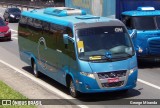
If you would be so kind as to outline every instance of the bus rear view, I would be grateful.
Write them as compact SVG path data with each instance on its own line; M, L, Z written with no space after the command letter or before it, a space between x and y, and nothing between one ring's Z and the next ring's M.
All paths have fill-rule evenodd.
M18 39L20 55L21 59L27 63L32 66L33 72L37 78L39 72L40 72L50 77L60 83L69 88L70 94L74 97L78 96L79 92L84 93L95 93L99 92L120 91L126 91L135 87L136 85L138 71L137 67L137 63L136 54L130 37L124 25L121 21L113 19L109 19L104 17L99 17L87 14L81 10L70 8L64 7L59 8L51 8L43 9L25 12L22 13L22 17L19 24L18 35L19 35Z

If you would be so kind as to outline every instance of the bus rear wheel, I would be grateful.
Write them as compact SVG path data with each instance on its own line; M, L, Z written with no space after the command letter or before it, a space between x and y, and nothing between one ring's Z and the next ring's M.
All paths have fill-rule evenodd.
M70 95L75 98L79 96L79 92L77 91L74 83L72 79L70 81L69 87Z
M39 77L39 73L37 68L37 64L33 61L32 62L32 69L34 76L38 78Z

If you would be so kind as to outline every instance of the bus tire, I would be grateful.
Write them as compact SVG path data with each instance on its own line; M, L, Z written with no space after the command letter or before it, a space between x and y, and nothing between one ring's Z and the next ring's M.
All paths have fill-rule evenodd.
M70 79L69 88L70 94L72 97L77 98L79 96L79 92L77 91L74 83L72 79Z
M39 77L39 73L37 67L37 65L33 59L32 62L32 71L34 76L38 78Z
M129 90L127 89L125 90L118 91L121 93L124 94L128 93Z

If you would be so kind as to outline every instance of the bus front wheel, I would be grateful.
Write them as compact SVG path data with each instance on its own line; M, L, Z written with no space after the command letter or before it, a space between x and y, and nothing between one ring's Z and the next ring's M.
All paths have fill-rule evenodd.
M127 94L129 90L127 89L126 90L122 90L118 92L122 94Z
M75 98L79 96L79 92L77 91L74 83L72 79L70 81L69 87L70 95Z

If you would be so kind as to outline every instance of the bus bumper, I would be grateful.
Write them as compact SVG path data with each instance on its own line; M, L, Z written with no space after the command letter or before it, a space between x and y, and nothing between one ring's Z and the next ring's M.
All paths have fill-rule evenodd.
M129 75L125 85L120 87L116 87L104 88L100 87L96 79L92 79L84 76L81 76L81 80L82 82L76 84L77 86L77 90L83 93L92 93L105 92L109 92L118 91L131 89L135 87L136 87L137 77L138 71L133 72L131 75Z

